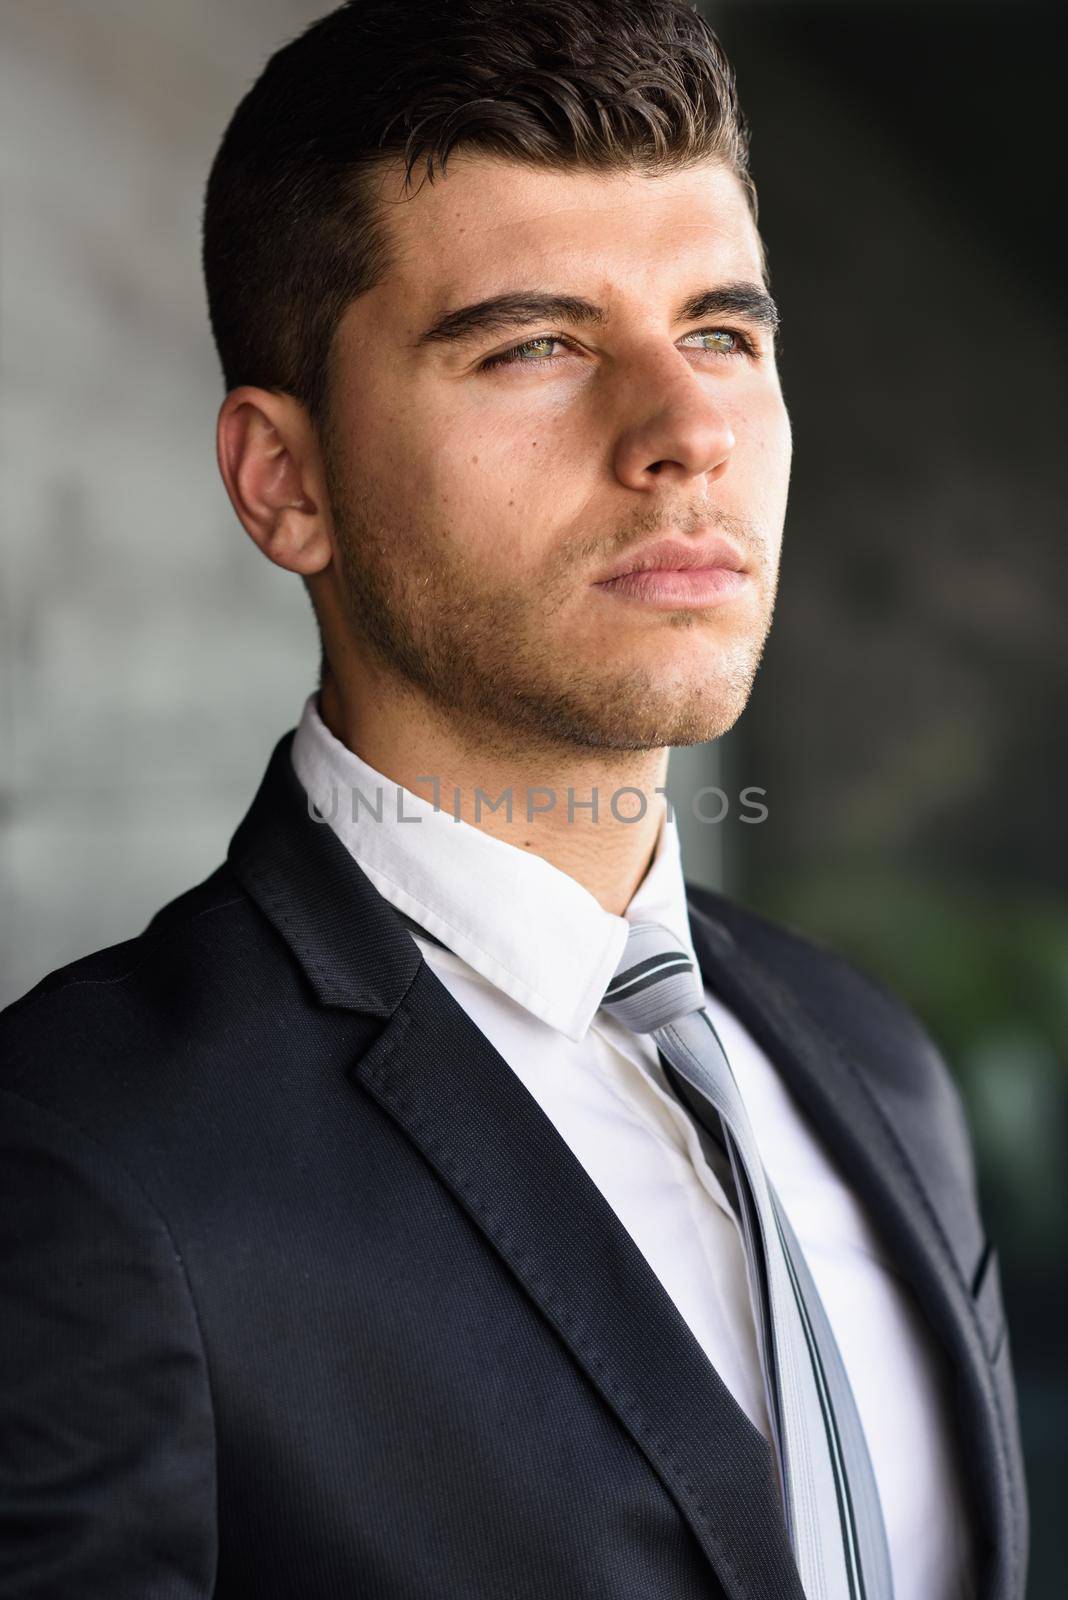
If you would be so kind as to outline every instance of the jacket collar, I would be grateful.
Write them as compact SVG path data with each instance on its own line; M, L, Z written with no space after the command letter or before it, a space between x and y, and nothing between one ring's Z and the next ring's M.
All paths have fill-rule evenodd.
M293 730L278 741L253 802L230 842L227 858L243 886L292 950L321 1004L391 1018L422 962L418 947L327 825L313 818L307 795L294 772L290 756Z

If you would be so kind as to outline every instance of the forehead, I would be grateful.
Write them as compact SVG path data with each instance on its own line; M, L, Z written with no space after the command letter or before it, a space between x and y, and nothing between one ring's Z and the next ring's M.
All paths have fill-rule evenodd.
M450 303L483 289L488 293L511 281L527 283L533 273L560 285L562 272L609 289L614 283L639 290L660 278L673 283L695 271L710 279L762 279L760 245L741 184L722 163L712 162L652 177L636 171L605 173L538 170L500 159L459 152L449 159L447 173L403 196L399 168L389 171L381 190L396 256L390 282L420 304Z

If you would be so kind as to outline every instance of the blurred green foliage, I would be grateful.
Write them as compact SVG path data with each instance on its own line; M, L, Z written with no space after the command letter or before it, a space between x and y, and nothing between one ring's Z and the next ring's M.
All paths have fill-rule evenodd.
M1059 901L975 884L852 865L846 869L778 878L759 898L761 910L821 939L862 966L910 1004L944 1055L961 1089L973 1132L984 1200L996 1218L1000 1240L1021 1274L1057 1263L1063 1249L1068 1213L1068 911Z

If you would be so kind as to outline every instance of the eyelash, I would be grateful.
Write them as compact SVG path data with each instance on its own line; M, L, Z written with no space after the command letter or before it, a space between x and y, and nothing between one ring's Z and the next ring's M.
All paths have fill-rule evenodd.
M484 371L507 366L521 366L525 368L539 368L550 364L560 358L551 356L520 360L521 353L532 345L549 341L564 345L570 343L563 336L546 334L536 336L480 363L480 370ZM738 348L730 352L706 351L702 353L725 356L728 360L742 355L750 357L757 355L756 347L751 338L739 329L716 325L695 330L683 337L695 337L703 334L726 333L736 340Z

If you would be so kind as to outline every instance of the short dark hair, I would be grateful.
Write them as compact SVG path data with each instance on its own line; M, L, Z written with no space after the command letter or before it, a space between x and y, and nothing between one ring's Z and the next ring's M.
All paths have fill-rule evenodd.
M718 159L738 176L756 219L756 195L748 171L748 140L730 66L711 27L685 0L349 0L276 52L238 106L225 132L209 176L204 212L203 261L211 321L227 389L247 384L291 394L304 403L316 424L326 421L329 352L338 321L349 303L384 279L389 267L389 240L371 186L384 164L403 156L407 185L421 159L429 182L459 146L547 169L667 171Z

